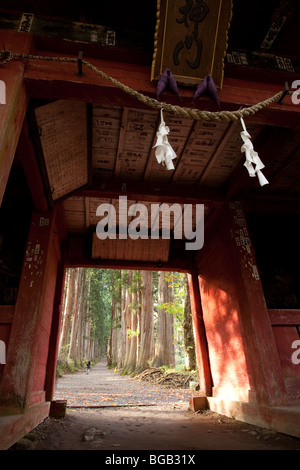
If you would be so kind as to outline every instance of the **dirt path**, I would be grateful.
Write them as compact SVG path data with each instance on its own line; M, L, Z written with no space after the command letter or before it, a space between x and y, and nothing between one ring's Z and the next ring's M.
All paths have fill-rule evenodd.
M131 378L128 376L123 376L107 368L105 359L92 368L89 375L83 372L67 375L57 380L55 391L55 399L68 399L68 406L99 406L103 407L112 406L154 405L179 404L184 404L188 402L191 392L185 389L168 389L164 387L160 387L150 383Z
M62 419L49 418L33 431L36 438L33 450L104 450L108 455L122 450L133 451L150 450L191 451L196 455L198 450L300 450L300 440L230 419L209 411L202 413L194 413L188 409L188 400L191 394L190 390L174 390L156 386L120 375L107 368L104 361L93 368L88 376L83 372L65 376L57 381L55 399L68 399L67 415Z

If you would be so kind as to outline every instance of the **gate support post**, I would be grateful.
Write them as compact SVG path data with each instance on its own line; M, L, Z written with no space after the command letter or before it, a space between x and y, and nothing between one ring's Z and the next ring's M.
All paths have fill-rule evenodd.
M13 60L1 66L1 83L2 87L0 109L0 207L1 205L5 190L14 158L28 103L28 97L25 88L23 78L26 61L22 60ZM0 33L0 44L5 46L6 50L10 50L20 53L29 53L32 45L32 36L28 33L24 33L12 31L2 31Z
M49 347L49 341L53 309L53 305L56 281L59 251L59 243L55 232L56 210L54 209L48 213L33 213L27 244L13 320L6 361L0 389L0 403L3 410L8 414L24 413L28 409L35 405L45 403L45 390L46 370Z
M210 366L209 355L202 309L199 285L197 272L194 267L188 275L190 292L191 303L193 322L194 322L196 347L198 364L198 368L200 387L200 392L207 396L212 396L212 380Z

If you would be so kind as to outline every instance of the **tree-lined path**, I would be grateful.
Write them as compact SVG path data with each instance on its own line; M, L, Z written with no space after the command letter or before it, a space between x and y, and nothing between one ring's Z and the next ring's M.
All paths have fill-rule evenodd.
M190 391L169 389L138 380L127 376L122 376L106 367L106 361L102 361L93 367L89 375L81 372L64 376L57 381L56 398L67 398L69 406L65 417L61 419L49 418L34 430L37 439L33 450L96 450L109 451L99 454L98 464L105 463L105 458L115 452L135 450L134 455L144 455L137 452L145 450L184 450L195 456L199 467L202 457L201 450L269 450L299 449L299 440L218 415L210 411L195 413L188 410L187 404Z
M58 379L56 383L54 400L66 399L68 407L77 406L90 407L119 406L153 405L160 404L187 404L191 395L191 391L187 389L173 389L155 385L147 382L121 375L107 367L105 358L91 369L89 375L84 371L68 374Z

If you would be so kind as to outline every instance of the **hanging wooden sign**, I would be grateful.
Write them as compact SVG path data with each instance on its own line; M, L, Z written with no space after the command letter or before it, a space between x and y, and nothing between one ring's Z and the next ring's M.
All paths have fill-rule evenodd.
M210 74L218 88L222 88L224 61L227 45L227 36L232 14L232 0L157 0L157 21L155 35L155 41L151 80L158 80L167 67L171 70L177 82L186 85L198 84L206 75Z
M86 185L89 181L89 167L88 154L87 131L87 105L82 102L76 102L65 100L58 100L42 106L35 109L36 122L39 130L39 138L51 193L52 201L55 201L65 196Z

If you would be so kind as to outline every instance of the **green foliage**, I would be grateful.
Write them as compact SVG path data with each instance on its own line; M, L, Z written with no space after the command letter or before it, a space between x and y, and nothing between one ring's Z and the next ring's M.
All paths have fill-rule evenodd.
M164 278L167 282L169 287L172 287L173 291L173 302L160 303L157 306L158 309L164 309L166 313L173 315L174 321L174 332L175 354L175 360L178 367L183 368L185 361L185 355L183 337L184 332L183 329L184 317L185 295L185 291L183 279L184 274L179 273L175 272L166 272Z
M127 332L129 338L136 336L137 336L141 333L140 332L139 330L134 331L130 329L128 329Z
M119 289L119 270L105 270L97 268L87 269L87 275L90 280L90 290L88 299L89 303L88 315L91 319L91 339L97 340L100 344L101 351L105 351L106 343L109 337L111 325L111 303L113 297L117 298L120 294Z
M174 315L174 325L176 331L182 330L184 313L184 309L185 291L183 281L183 275L180 273L165 273L165 279L170 287L173 287L173 296L174 294L173 302L168 302L157 305L157 308L165 310L168 314Z
M134 294L138 294L142 292L141 271L120 270L114 269L108 270L97 268L87 268L85 274L85 288L84 286L85 297L87 301L85 314L86 320L90 319L90 335L89 339L93 340L99 346L100 354L105 354L110 335L111 330L120 329L121 325L122 314L121 307L124 288L129 292ZM153 272L153 294L154 316L154 327L155 331L157 327L156 317L158 309L163 309L169 314L173 315L174 321L174 337L176 360L176 364L180 368L184 368L185 356L183 334L185 296L184 275L179 273L164 273L165 279L172 288L174 301L158 304L158 284L159 272ZM60 351L60 356L58 360L57 375L73 372L79 367L84 367L86 364L77 364L68 357L69 345L66 345L64 350ZM141 295L133 295L131 304L128 305L132 313L138 315L141 309ZM138 337L140 332L137 328L136 332L130 329L127 332L129 338Z
M68 344L62 348L59 355L57 363L56 374L57 377L60 377L67 373L74 373L76 370L76 365L72 359L68 356L69 344Z

